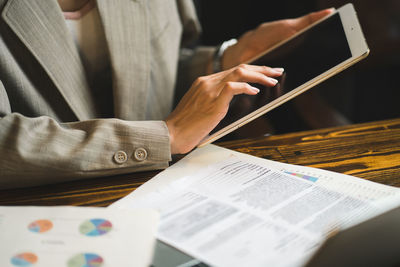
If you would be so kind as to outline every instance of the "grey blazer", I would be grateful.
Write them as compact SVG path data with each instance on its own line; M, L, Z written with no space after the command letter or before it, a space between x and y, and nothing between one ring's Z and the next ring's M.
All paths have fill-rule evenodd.
M170 150L168 130L163 120L171 110L180 54L181 43L196 37L199 29L191 0L96 0L105 33L110 57L110 77L106 76L96 85L89 86L77 49L68 31L61 11L56 0L0 0L0 188L20 187L146 170L166 168L170 159ZM184 55L177 81L186 85L197 76L205 73L205 64L212 55L213 49L200 48ZM105 119L102 110L112 109L113 118Z

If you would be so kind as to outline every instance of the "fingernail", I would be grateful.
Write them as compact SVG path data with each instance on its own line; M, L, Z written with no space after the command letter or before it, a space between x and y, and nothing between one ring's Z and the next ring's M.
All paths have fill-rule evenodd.
M273 68L273 70L277 72L282 73L284 72L284 68Z
M259 89L255 87L251 87L251 90L256 93L259 93L260 90Z
M269 78L269 79L273 84L277 84L278 82L279 81L273 78Z

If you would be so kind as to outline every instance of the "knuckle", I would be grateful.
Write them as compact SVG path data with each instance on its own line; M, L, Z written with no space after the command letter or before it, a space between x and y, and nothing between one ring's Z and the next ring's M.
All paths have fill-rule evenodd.
M201 76L197 78L196 81L197 82L199 83L205 80L205 76Z
M291 27L293 25L294 21L294 19L286 19L281 21L282 25L282 26Z
M206 76L202 76L200 77L199 77L195 80L195 84L199 86L206 86L208 82L208 78Z
M271 70L271 68L267 66L263 66L263 71L266 72L270 72Z
M201 92L202 97L205 99L211 99L215 98L215 90L211 90L208 88L204 88Z
M200 82L202 78L203 77L198 77L198 79L197 77L193 83L193 85L197 85L201 83Z
M250 84L246 83L245 82L244 89L247 90L251 90L252 88L252 86Z
M256 31L261 31L269 24L267 23L262 23L258 25L257 25L255 29L253 30Z
M227 83L226 81L224 88L228 90L233 90L234 86L234 82L228 81Z
M227 82L226 82L224 87L226 88L230 88L233 87L233 82L229 81Z
M239 66L235 69L234 73L239 76L243 76L244 75L246 71L244 67Z
M295 28L296 23L296 19L288 19L283 21L283 27L289 30L290 31L289 34L291 35L295 33L296 33L296 26Z

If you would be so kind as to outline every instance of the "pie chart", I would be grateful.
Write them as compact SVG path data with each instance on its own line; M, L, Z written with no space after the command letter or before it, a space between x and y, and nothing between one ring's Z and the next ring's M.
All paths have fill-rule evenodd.
M32 266L38 261L38 257L34 254L29 252L24 252L26 253L22 253L18 254L11 258L11 263L15 266L28 266L26 267Z
M33 222L28 225L28 229L32 232L39 233L43 233L48 231L53 228L53 223L49 220L43 219L41 220L37 220Z
M98 236L103 235L109 232L112 228L112 226L111 222L105 219L101 219L95 218L97 219L91 219L84 222L80 225L79 230L81 234L88 236Z
M70 259L67 264L68 267L98 267L102 266L103 262L103 258L98 255L93 253L83 253L75 256Z

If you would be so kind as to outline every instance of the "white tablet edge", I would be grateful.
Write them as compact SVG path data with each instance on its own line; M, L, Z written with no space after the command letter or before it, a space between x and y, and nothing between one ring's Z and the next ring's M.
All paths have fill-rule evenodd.
M352 56L352 57L319 75L302 85L282 96L274 100L262 107L252 112L240 119L225 127L213 134L203 139L197 146L200 147L213 142L255 119L261 116L284 103L322 82L349 67L364 58L370 53L356 15L356 13L352 4L346 4L331 14L307 27L301 31L287 39L279 43L253 59L249 62L253 61L292 39L298 35L335 14L339 13Z

